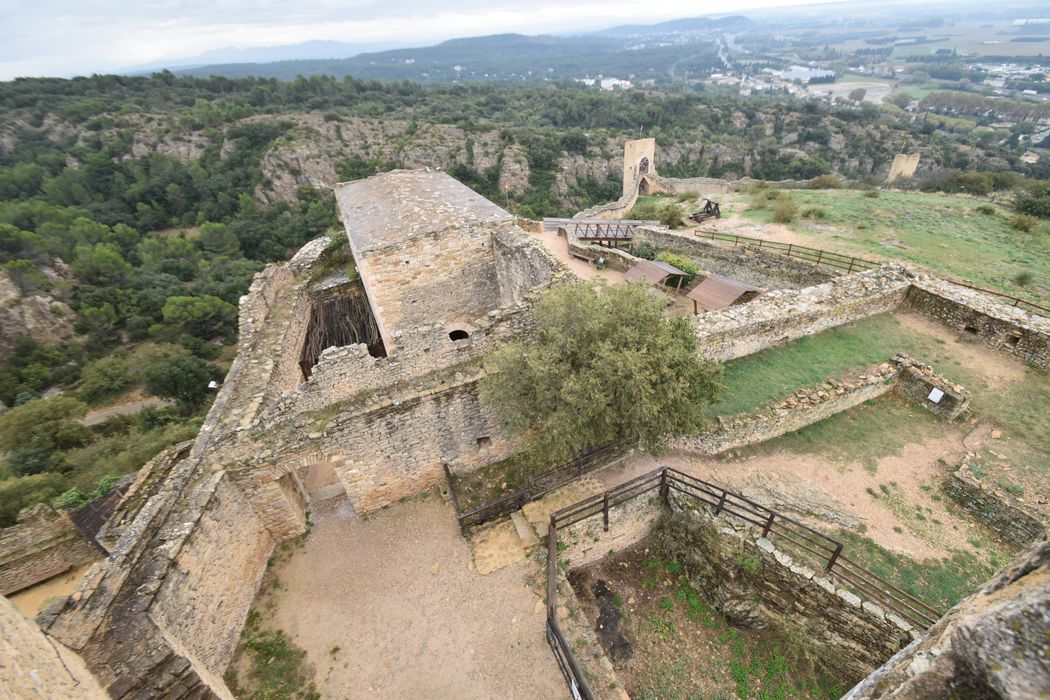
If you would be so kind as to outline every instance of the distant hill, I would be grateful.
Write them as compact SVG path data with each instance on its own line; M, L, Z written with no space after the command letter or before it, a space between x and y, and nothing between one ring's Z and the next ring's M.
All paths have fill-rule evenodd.
M351 43L321 40L313 40L295 44L241 48L227 47L213 50L189 57L156 61L127 68L122 72L131 74L146 73L167 69L174 70L186 70L204 66L238 64L267 63L289 61L348 58L365 52L373 52L405 47L403 43L389 42Z
M720 31L742 29L752 25L753 21L743 15L733 15L719 18L700 17L677 19L650 25L623 25L599 31L595 34L610 36L621 36L656 35L689 32Z
M356 78L389 81L409 80L426 84L483 81L532 81L603 76L636 80L670 81L670 66L675 65L679 75L720 68L715 44L699 35L672 42L641 43L637 32L628 37L598 33L578 36L532 36L506 34L450 40L430 47L399 49L361 54L343 59L321 59L251 63L216 64L177 70L180 74L200 77L223 76L232 78L252 76L292 80L297 76L330 75L339 78L350 75ZM703 20L683 20L694 27Z

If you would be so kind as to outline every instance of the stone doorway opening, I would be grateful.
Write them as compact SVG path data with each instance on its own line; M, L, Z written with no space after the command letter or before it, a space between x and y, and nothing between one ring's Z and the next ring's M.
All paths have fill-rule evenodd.
M643 157L639 163L638 169L638 173L642 175L649 173L650 167L650 162L648 157Z

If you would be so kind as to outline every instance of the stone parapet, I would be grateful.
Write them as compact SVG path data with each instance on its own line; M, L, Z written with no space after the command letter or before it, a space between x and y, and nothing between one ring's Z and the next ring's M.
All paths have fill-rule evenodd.
M900 369L898 389L902 394L925 409L947 420L954 420L968 409L970 396L964 387L953 383L934 372L930 366L899 353L894 361Z

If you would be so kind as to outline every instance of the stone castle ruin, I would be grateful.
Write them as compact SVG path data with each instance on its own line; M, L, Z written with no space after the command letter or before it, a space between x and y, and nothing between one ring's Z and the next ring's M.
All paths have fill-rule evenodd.
M77 659L111 698L233 697L223 679L274 547L306 532L308 512L326 499L345 498L357 514L365 514L444 483L446 473L462 474L505 458L514 451L513 440L478 395L483 359L493 348L528 329L528 306L545 288L574 280L574 274L510 214L440 171L392 171L335 188L346 236L313 240L288 261L259 272L240 304L239 352L196 440L161 454L144 467L98 538L109 556L90 570L74 594L51 605L37 619L41 631L27 630L7 607L0 608L0 627L15 629L39 649L44 638L61 656ZM723 273L775 288L751 302L693 317L702 353L714 359L732 358L905 305L1043 370L1050 364L1050 321L952 284L893 265L853 274L832 274L768 252L724 249L660 227L641 227L637 237L703 260L711 274ZM644 139L626 144L623 201L636 199L642 188L698 187L697 181L670 182L656 175L655 140ZM70 682L80 667L44 659L36 668ZM18 689L30 683L26 669L3 667ZM25 697L59 697L40 684ZM711 439L736 445L737 434ZM586 242L566 241L587 253Z

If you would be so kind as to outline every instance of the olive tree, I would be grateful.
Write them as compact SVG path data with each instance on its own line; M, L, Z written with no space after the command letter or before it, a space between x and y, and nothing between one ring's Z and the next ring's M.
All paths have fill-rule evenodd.
M672 436L698 432L705 424L705 409L721 388L722 366L698 356L694 327L686 318L665 318L663 297L641 284L610 287L582 283L549 289L531 311L534 323L526 336L495 351L487 360L487 373L481 384L482 400L494 408L512 431L524 438L526 452L539 461L550 463L569 460L580 453L620 440L638 442L651 453L661 453Z

